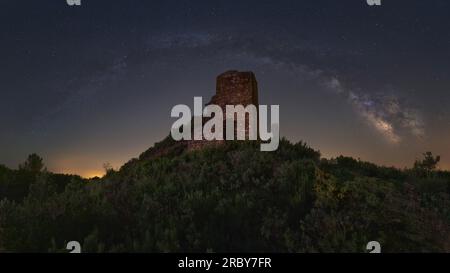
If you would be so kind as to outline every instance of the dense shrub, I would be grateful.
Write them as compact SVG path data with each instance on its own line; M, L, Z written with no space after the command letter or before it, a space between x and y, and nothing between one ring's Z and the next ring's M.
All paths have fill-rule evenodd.
M76 176L66 176L23 169L15 171L0 166L0 251L64 251L66 242L74 240L81 242L84 252L174 252L178 251L199 252L249 251L298 252L364 252L367 242L374 240L380 241L385 252L439 252L450 251L450 175L446 172L428 169L425 174L416 170L402 170L382 167L350 158L341 157L332 160L320 159L320 154L302 143L292 144L285 140L281 141L279 150L272 153L260 153L258 143L232 142L225 145L192 152L179 151L159 156L161 149L170 148L171 142L167 140L116 171L110 171L102 179L86 180Z

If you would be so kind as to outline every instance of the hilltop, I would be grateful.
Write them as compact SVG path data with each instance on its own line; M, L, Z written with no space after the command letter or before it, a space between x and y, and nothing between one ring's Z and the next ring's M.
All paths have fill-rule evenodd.
M450 173L439 171L421 161L413 169L405 170L382 167L345 157L328 160L321 158L320 153L301 142L295 145L283 139L277 152L261 153L255 142L230 142L197 150L187 150L180 144L167 139L126 164L118 171L111 170L101 179L87 180L74 176L59 176L40 170L11 170L0 167L0 249L11 251L64 251L66 241L79 240L85 252L191 252L255 251L294 252L364 252L366 243L375 239L382 244L383 252L450 252ZM10 179L28 186L27 190L12 199L9 194L13 187Z

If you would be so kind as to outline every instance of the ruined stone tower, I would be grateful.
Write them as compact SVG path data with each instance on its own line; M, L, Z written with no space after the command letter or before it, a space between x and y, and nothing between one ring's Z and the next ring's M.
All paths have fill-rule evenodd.
M257 82L255 76L253 72L249 72L227 71L217 77L216 84L216 93L209 104L216 104L222 107L225 112L225 105L242 105L246 106L252 104L258 107L258 93Z
M217 76L216 93L208 104L212 104L219 105L225 113L226 105L243 105L244 107L252 104L259 107L257 82L254 73L250 72L228 71ZM185 151L189 151L201 149L205 147L224 144L224 141L218 140L213 141L199 140L186 140L175 142L170 141L171 137L170 135L158 145L149 149L140 155L139 159L150 159L169 154L179 154ZM203 121L203 125L209 120L205 117ZM224 115L224 131L226 121ZM164 143L167 139L170 144ZM244 130L248 131L248 125ZM248 121L246 117L246 125Z
M214 104L219 105L225 114L226 109L226 105L242 105L245 107L249 105L254 105L258 108L258 90L256 78L253 72L242 72L231 70L219 75L216 80L216 93L207 105ZM188 148L189 150L201 148L207 145L214 145L222 143L222 141L196 141L188 141ZM248 136L249 130L249 121L246 115L245 135ZM224 114L224 135L225 133L225 121L226 117Z

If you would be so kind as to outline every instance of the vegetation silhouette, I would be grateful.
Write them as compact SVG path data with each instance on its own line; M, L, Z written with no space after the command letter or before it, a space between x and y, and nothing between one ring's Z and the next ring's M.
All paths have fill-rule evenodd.
M0 165L0 250L27 252L66 252L65 248L67 241L80 241L84 252L345 252L364 252L367 242L375 240L380 242L384 252L450 252L450 173L436 168L440 158L428 153L411 168L402 170L390 167L384 167L343 156L328 160L302 142L293 144L283 138L277 152L261 153L257 142L231 142L187 153L184 146L168 138L116 170L105 164L108 173L102 178L86 179L76 176L50 173L44 169L42 158L33 154L15 171Z

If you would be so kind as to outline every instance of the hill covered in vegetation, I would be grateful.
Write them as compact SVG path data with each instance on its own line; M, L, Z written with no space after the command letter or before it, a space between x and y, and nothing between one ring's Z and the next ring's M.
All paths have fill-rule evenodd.
M175 145L170 139L166 139L116 171L111 168L103 178L89 180L76 176L54 174L46 171L40 158L33 154L17 171L0 166L0 251L64 252L67 241L80 241L84 252L315 252L365 252L366 243L373 240L381 242L383 252L450 252L450 173L435 169L439 159L428 153L410 169L402 170L384 167L346 157L341 157L329 160L321 158L321 154L302 143L293 144L283 139L277 152L261 153L256 142L228 142L223 145L187 152L181 144Z

